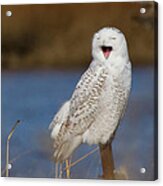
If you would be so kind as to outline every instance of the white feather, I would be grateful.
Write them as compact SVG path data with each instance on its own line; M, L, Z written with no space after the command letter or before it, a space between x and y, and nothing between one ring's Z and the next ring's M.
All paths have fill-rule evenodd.
M64 122L66 122L69 112L69 108L70 102L68 101L66 102L65 102L58 112L54 117L52 121L49 126L49 129L52 130L51 133L51 138L55 139L55 138L58 134L61 127Z
M54 118L49 128L52 129L51 136L54 140L54 145L55 149L54 157L56 161L62 161L69 157L73 152L81 143L96 144L102 143L103 144L107 143L112 137L117 128L125 110L131 86L131 64L129 58L126 40L124 34L119 30L115 28L103 28L94 35L92 43L92 55L93 59L87 71L83 74L76 87L71 98L61 108Z

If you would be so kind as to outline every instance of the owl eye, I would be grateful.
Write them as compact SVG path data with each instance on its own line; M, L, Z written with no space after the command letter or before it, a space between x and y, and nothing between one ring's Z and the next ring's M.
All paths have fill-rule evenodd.
M96 33L95 36L97 40L100 40L100 37L98 33Z

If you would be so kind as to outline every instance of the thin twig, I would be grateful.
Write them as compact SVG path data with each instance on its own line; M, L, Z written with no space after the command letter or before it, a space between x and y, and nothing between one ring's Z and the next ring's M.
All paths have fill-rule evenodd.
M10 163L14 163L15 161L19 159L23 156L32 152L34 150L29 150L27 151L26 151L16 156L16 157L11 160L10 159Z
M66 167L66 178L70 178L70 172L69 163L69 159L67 159L66 161L65 159Z
M18 124L20 124L20 120L17 120L13 127L12 128L9 134L7 139L6 152L6 177L10 176L9 175L9 171L8 167L9 163L9 152L10 148L9 143L10 145L10 140Z
M97 147L91 151L80 158L79 159L72 163L62 171L67 171L65 170L69 169L74 166L78 163L86 158L90 155L97 151L98 149L99 151L99 147Z

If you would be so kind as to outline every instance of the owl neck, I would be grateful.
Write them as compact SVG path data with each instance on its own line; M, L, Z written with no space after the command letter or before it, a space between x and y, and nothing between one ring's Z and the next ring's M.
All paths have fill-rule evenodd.
M115 56L110 57L110 59L106 61L101 61L94 59L92 61L90 65L90 66L93 70L94 71L98 71L99 68L103 68L109 71L109 74L111 74L118 77L124 70L129 61L128 55L121 55L114 57Z

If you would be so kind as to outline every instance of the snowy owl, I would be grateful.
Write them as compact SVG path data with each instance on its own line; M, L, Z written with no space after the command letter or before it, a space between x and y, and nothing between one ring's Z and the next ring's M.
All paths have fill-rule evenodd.
M90 145L95 144L105 144L111 140L117 128L124 113L128 99L131 86L131 65L128 53L126 40L124 34L119 29L112 27L105 27L94 34L92 44L92 60L88 68L77 84L71 98L65 102L55 116L49 127L51 131L51 137L54 141L54 158L56 162L61 162L69 158L73 152L80 144L85 143Z

